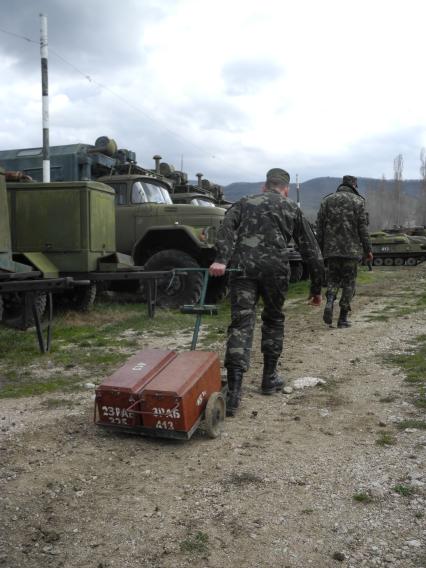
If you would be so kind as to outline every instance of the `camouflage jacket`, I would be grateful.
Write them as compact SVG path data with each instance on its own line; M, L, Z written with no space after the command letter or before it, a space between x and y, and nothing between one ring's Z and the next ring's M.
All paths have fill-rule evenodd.
M321 203L317 219L317 238L324 257L358 258L372 250L367 225L367 218L363 199L356 190L349 186L341 184L335 193L325 197Z
M258 195L244 197L237 202L227 211L223 224L219 230L216 242L217 255L215 261L223 264L241 268L248 274L269 274L282 271L288 271L288 244L293 236L303 258L309 267L311 276L313 293L319 293L323 274L323 260L318 244L309 224L296 203L283 197L278 192L269 191Z

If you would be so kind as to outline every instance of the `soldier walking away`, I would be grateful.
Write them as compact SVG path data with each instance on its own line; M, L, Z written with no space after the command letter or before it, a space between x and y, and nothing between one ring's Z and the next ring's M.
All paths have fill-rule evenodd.
M354 295L358 263L363 253L368 263L373 260L372 249L367 227L368 223L365 208L365 200L357 191L357 178L350 175L345 175L336 192L325 197L321 203L317 219L317 237L325 261L326 269L327 302L324 310L323 319L326 324L332 326L334 301L337 297L338 289L342 289L339 305L340 312L337 324L338 328L348 328L351 324L347 318L351 308L351 301Z
M260 296L263 300L261 346L264 362L261 390L263 394L273 394L283 389L284 382L277 372L277 364L282 351L284 331L284 315L282 310L288 287L290 272L287 248L289 241L293 237L310 269L311 280L310 299L315 306L321 304L321 286L324 268L320 249L309 224L296 204L288 198L290 176L285 170L274 168L268 172L261 194L242 198L229 209L219 230L216 242L217 255L209 271L212 276L220 276L224 274L226 267L238 268L240 272L232 272L230 277L231 323L228 329L227 345L224 364L227 370L228 389L227 406L227 416L234 416L240 402L243 376L249 367L256 313L256 306Z

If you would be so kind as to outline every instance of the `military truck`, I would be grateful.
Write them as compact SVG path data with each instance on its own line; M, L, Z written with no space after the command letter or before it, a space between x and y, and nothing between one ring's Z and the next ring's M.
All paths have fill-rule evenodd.
M50 147L51 177L53 182L95 180L114 189L115 195L116 235L117 251L130 255L136 265L143 265L148 271L165 271L176 268L208 267L214 257L214 243L217 230L222 222L225 211L220 207L208 208L185 204L173 204L170 195L173 183L162 174L139 166L134 153L126 149L118 149L114 141L106 137L99 137L94 145L80 144ZM189 271L175 274L171 280L167 278L159 282L157 297L159 305L172 307L195 302L200 298L202 283L202 272ZM30 148L29 149L0 151L0 163L9 169L20 170L35 180L42 180L42 148ZM215 279L210 290L209 302L221 293L225 279Z
M50 344L50 328L52 313L52 292L58 293L73 289L76 284L84 285L88 282L77 282L69 277L58 277L58 274L48 274L37 270L31 262L26 262L23 256L16 257L13 250L5 176L4 170L0 168L0 322L19 329L27 329L35 324L40 348L42 352L49 350ZM49 309L49 318L46 341L43 335L41 327L41 318L48 303ZM22 176L13 175L15 180L21 179Z
M162 176L166 181L171 182L171 186L170 195L174 203L186 203L201 206L217 206L227 209L233 203L225 199L223 187L208 180L203 178L203 173L196 173L198 181L196 185L189 183L187 173L181 171L175 170L174 166L165 162L161 162L162 157L156 154L153 158L155 161L155 170L153 170L158 176Z
M426 260L426 243L423 236L411 236L401 233L390 233L383 231L379 231L370 234L374 258L373 263L374 266L414 266Z

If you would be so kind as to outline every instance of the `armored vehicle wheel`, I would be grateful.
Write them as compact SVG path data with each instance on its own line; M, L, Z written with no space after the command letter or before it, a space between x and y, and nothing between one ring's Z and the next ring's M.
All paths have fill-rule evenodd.
M391 258L385 258L383 262L385 266L392 266L394 264L394 260Z
M402 258L395 258L394 263L395 266L402 266L404 263L404 259Z
M373 265L376 266L382 266L383 264L383 258L374 258L373 261Z
M415 258L411 257L410 257L406 259L406 265L409 266L416 266L417 264L417 260Z
M290 282L294 283L300 281L302 277L304 269L303 267L303 263L301 262L297 262L293 263L290 263Z
M205 422L207 435L212 438L217 438L222 431L226 408L225 400L223 394L220 392L213 392L208 400L205 411Z
M3 322L7 325L16 329L25 330L35 325L34 316L32 312L32 309L26 310L25 293L17 293L8 295L3 298ZM41 319L45 311L47 303L47 297L45 293L40 292L35 295L35 304L38 316Z
M185 304L193 304L199 301L201 293L203 278L203 273L200 271L191 271L186 274L182 274L176 273L172 278L168 276L158 281L157 292L157 304L163 307L176 308ZM150 257L144 266L146 270L158 271L163 270L171 270L174 268L199 268L198 263L188 254L178 250L171 249L161 251Z
M77 286L70 291L65 295L65 306L78 311L86 312L92 308L96 297L97 291L97 285L95 282L91 282L89 286Z
M2 321L3 315L3 299L1 295L0 296L0 322Z

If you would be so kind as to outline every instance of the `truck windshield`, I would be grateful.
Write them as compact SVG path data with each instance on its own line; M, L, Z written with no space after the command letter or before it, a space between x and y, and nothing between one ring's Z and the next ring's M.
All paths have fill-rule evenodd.
M210 201L198 198L196 199L192 200L196 202L195 204L200 206L207 207L215 207L215 205L211 202Z
M155 203L160 203L171 204L172 201L168 192L166 189L155 184L144 182L143 184L147 198L148 202Z

